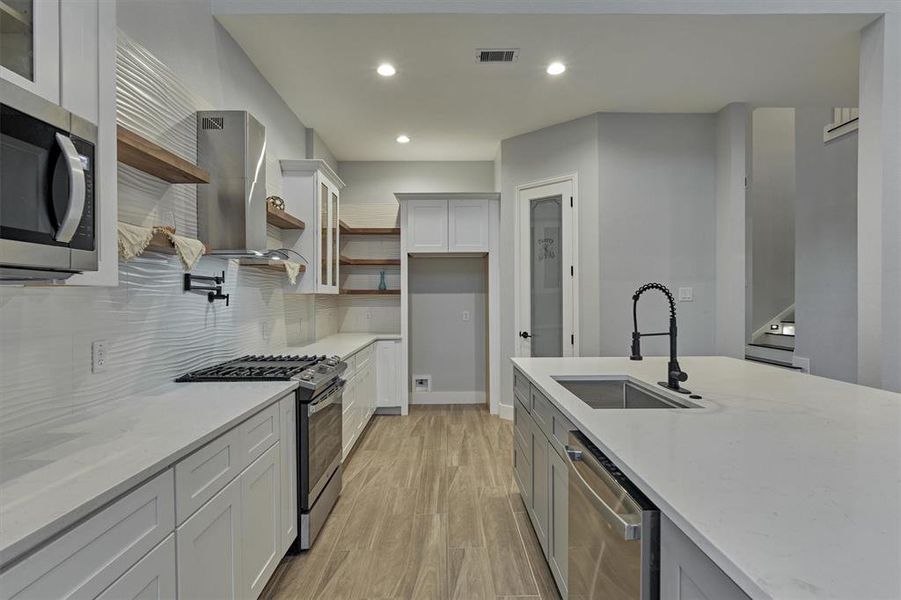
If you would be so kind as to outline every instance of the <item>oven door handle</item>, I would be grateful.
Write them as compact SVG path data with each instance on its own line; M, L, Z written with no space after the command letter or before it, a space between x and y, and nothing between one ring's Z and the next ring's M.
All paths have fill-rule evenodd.
M79 155L71 139L61 133L56 133L55 138L60 147L68 174L69 188L68 206L55 237L56 241L66 243L70 242L74 236L83 216L85 201L85 193L86 189L84 169Z
M346 382L341 379L336 385L325 397L310 404L308 414L313 415L330 406L340 397L340 394Z

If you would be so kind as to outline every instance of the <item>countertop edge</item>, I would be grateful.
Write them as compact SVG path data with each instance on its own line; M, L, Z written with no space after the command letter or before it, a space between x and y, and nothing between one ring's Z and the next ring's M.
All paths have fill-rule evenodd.
M120 482L107 488L91 499L24 536L0 548L0 571L4 571L15 563L19 562L53 541L79 522L98 512L112 502L174 465L180 460L256 413L274 403L295 390L298 386L298 382L286 382L286 388L270 395L239 415L213 429L165 457L133 474Z
M571 414L555 397L557 390L547 390L529 371L528 367L521 364L516 357L512 357L511 361L515 367L553 403L555 407L568 419L622 471L634 485L640 489L660 510L672 522L695 544L728 576L747 594L753 599L774 600L772 596L758 586L754 580L738 565L724 554L710 541L704 536L668 502L640 477L610 448L604 443L586 426ZM627 376L646 385L649 383L627 374Z

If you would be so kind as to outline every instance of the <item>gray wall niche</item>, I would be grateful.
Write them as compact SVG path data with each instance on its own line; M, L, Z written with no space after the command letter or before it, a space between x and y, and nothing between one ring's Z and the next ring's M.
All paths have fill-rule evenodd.
M408 264L410 377L421 374L432 375L432 393L462 392L470 398L476 395L486 396L487 368L487 257L419 257L411 256ZM470 321L463 321L463 311L469 311Z

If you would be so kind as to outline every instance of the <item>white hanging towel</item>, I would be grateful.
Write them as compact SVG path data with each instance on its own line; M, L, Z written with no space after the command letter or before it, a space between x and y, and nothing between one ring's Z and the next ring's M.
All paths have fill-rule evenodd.
M301 265L297 262L291 261L284 261L284 264L289 282L293 285L295 285L299 274Z
M170 241L173 245L186 270L192 270L206 251L205 245L200 240L177 235L171 230L160 227L155 230L164 234Z
M153 228L138 226L122 222L117 222L118 244L118 251L120 256L127 261L142 253L149 244L153 236L154 232Z

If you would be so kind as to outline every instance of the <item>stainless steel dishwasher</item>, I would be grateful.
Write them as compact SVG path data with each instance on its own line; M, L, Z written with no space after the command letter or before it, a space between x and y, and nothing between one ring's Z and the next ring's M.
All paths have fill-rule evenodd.
M568 520L568 600L659 600L659 533L660 511L579 431L571 431L568 438L567 453L569 481Z

